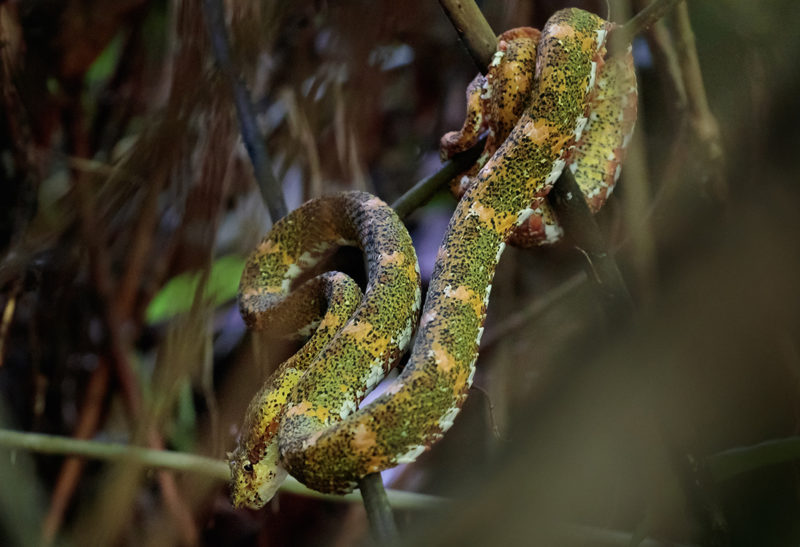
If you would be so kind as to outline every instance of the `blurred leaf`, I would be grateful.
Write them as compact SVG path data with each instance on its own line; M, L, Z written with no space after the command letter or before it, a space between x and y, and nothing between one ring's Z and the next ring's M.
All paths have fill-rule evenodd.
M178 394L176 414L175 419L171 426L171 430L170 441L176 450L184 452L189 452L194 448L196 440L197 424L197 416L193 398L191 384L187 378L181 384L180 390Z
M85 79L87 86L91 89L97 88L106 82L112 75L121 55L122 43L123 38L121 34L117 34L94 61L86 72Z
M151 324L163 321L182 313L189 311L194 300L200 278L200 272L186 272L171 279L155 296L148 307L146 314L146 323ZM213 305L217 306L234 298L237 292L240 277L244 268L245 259L236 255L227 255L218 259L213 263L206 288L204 298L212 301Z

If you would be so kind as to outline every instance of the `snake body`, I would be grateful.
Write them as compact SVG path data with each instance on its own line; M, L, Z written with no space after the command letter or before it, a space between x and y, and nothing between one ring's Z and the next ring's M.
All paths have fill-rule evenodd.
M541 38L541 31L528 27L520 27L505 32L498 37L498 49L486 75L478 74L467 87L467 112L462 129L445 134L441 139L440 150L443 161L474 146L484 131L488 133L483 153L469 169L451 181L451 191L460 198L475 181L475 176L506 139L533 98L532 90L536 83L537 48ZM574 146L562 158L574 176L592 212L599 210L613 191L637 117L637 86L632 56L630 52L606 60L598 59L596 80L587 98L589 105L587 121L579 120ZM542 201L524 224L514 230L509 242L517 246L526 247L556 243L562 238L563 231L555 213L546 201Z
M359 403L407 347L420 314L419 268L409 236L393 211L376 197L354 191L310 201L277 223L249 258L240 284L240 308L248 325L261 329L274 324L313 335L299 353L282 365L251 402L237 449L231 454L232 500L235 506L259 507L268 501L287 472L310 487L323 492L344 493L353 489L361 477L417 458L450 428L471 386L495 267L513 231L528 222L561 172L588 121L587 113L610 24L591 13L569 8L551 16L536 47L534 79L527 83L531 97L514 115L519 117L506 137L465 187L439 251L409 361L397 379L375 400L359 409ZM369 280L362 299L355 284L340 273L328 273L293 287L301 273L314 267L335 245L356 245L365 252Z

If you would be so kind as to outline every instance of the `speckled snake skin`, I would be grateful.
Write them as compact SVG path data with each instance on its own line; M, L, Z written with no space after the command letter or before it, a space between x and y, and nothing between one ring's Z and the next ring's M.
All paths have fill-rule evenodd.
M605 38L611 24L588 12L570 8L554 14L541 32L520 28L503 34L489 76L470 85L468 118L462 130L442 138L445 156L472 145L486 128L491 133L486 151L476 167L455 182L463 194L452 217L437 258L424 307L420 312L419 270L410 237L395 213L378 198L358 191L312 200L277 223L248 260L240 285L240 309L251 328L276 328L310 337L302 349L279 368L250 403L237 449L231 454L232 500L235 506L261 507L270 499L288 472L310 487L323 492L344 493L353 489L361 477L417 458L451 427L472 383L494 271L505 245L513 237L528 242L552 239L543 198L567 164L580 181L592 179L589 203L601 202L611 190L635 112L635 81L630 57L604 62ZM364 294L346 275L333 271L296 285L295 280L339 245L356 245L366 253L368 281ZM414 329L418 330L410 358L402 372L376 400L359 408L360 401L383 377L409 345Z

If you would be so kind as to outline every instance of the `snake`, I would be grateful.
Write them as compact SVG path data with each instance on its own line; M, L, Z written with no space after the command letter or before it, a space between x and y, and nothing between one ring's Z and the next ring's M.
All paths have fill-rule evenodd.
M247 259L239 287L239 309L249 328L296 337L305 344L266 380L248 406L237 446L229 455L232 504L237 507L261 508L271 499L288 473L319 492L342 494L352 491L365 476L417 459L451 428L472 384L495 269L507 243L549 242L558 230L553 213L546 210L545 196L567 165L586 192L590 203L600 203L611 192L635 119L636 84L630 52L605 60L606 38L613 25L593 13L571 8L553 13L541 32L523 28L503 33L486 77L479 76L468 88L467 116L463 128L442 138L442 152L445 157L476 143L481 132L489 132L486 148L474 166L453 183L461 195L439 249L423 307L418 262L410 236L395 212L380 199L366 192L348 191L310 200L276 223ZM332 253L341 246L356 246L364 252L367 280L364 290L343 272L318 272ZM368 404L360 404L413 343L407 363L388 387Z

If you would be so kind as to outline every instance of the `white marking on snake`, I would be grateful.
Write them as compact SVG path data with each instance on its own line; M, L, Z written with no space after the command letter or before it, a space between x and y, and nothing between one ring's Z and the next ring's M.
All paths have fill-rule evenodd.
M495 262L499 261L500 257L504 251L504 250L506 246L505 242L501 242L498 247L498 249L496 253Z
M384 372L381 360L376 360L370 368L369 373L365 381L366 389L367 391L371 391L382 379L384 376Z
M340 410L339 414L342 419L344 419L351 414L357 410L357 406L354 400L345 400Z
M520 226L525 223L525 222L535 211L531 208L526 208L519 213L516 222L516 226Z
M550 173L546 179L544 184L550 185L554 183L558 178L561 174L565 165L565 161L563 158L559 158L554 162Z
M413 463L419 455L421 455L425 450L425 446L420 445L410 449L405 453L398 456L396 460L397 464L406 463Z
M460 411L460 407L452 407L440 418L438 424L442 431L447 431L453 425L455 417L457 416Z

